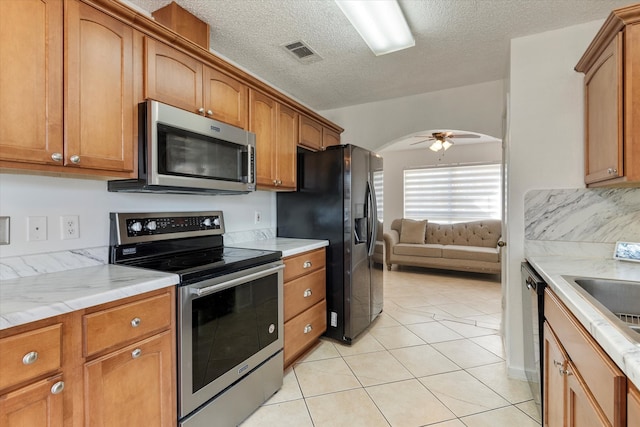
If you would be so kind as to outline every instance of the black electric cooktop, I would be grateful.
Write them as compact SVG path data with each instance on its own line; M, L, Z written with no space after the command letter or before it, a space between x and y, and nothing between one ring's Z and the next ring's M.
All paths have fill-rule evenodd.
M143 259L124 261L118 264L178 274L183 285L215 277L275 261L281 259L281 252L229 247L212 248L154 257Z

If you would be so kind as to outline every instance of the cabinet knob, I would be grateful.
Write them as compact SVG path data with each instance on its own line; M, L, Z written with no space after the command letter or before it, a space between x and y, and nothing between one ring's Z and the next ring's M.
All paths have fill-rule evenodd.
M213 115L213 111L211 110L207 110L207 115L211 116Z
M139 326L141 323L141 319L137 317L131 320L131 326L135 328Z
M133 359L139 358L141 356L142 352L140 348L136 348L136 349L132 351L131 355Z
M304 331L303 329L304 334L307 334L311 332L312 330L312 326L311 324L307 324L304 328Z
M303 264L303 268L306 269L312 267L312 265L311 261L305 261Z
M56 162L61 162L63 159L63 155L60 153L56 152L51 154L51 159Z
M202 107L198 109L198 113L203 114L204 114L205 111L203 107Z
M612 174L617 174L617 172L618 172L616 168L608 168L607 172L611 175Z
M37 352L36 351L32 351L24 355L22 361L24 365L30 365L36 362L39 356Z
M78 155L73 155L70 157L70 161L75 164L79 164L80 162L80 156Z
M310 289L306 289L303 293L303 297L306 298L311 296L312 294L312 290Z
M63 381L57 381L51 388L51 393L53 394L57 394L61 393L64 389L65 385Z

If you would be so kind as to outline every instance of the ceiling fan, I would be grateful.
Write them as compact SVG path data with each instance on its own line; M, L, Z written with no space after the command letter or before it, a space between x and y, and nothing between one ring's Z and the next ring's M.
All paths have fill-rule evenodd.
M463 133L458 134L450 131L442 131L440 132L433 132L431 136L423 135L416 135L419 137L423 137L426 139L410 144L414 145L422 143L428 141L434 141L429 147L432 151L436 152L442 149L446 150L452 146L454 142L451 138L480 138L480 135L475 134Z

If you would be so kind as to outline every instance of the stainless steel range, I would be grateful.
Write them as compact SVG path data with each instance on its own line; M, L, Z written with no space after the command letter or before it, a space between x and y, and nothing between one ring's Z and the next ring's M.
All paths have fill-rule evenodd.
M280 252L224 247L223 242L224 224L222 211L161 213L111 213L111 228L110 259L111 263L175 273L180 277L177 306L178 404L178 425L187 427L236 426L282 386L283 374L283 265Z

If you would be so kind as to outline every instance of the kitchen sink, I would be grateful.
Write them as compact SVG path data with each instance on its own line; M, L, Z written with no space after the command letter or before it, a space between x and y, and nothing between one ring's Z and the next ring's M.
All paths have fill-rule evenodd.
M620 280L573 276L562 276L572 286L622 333L636 343L640 345L640 282Z

